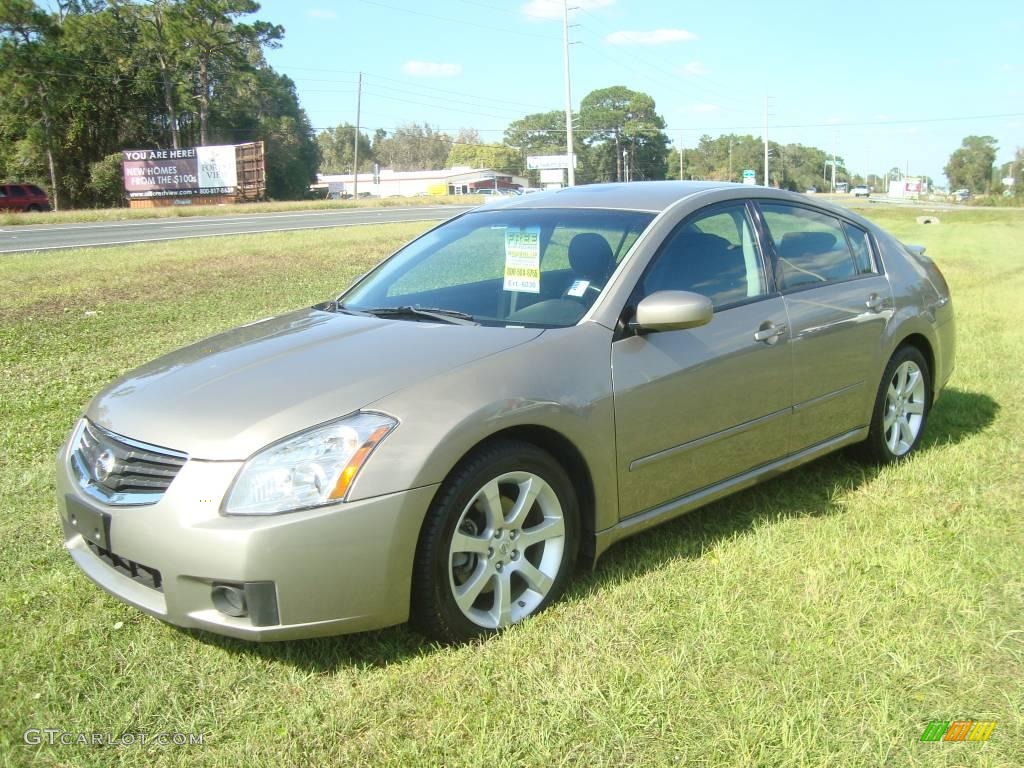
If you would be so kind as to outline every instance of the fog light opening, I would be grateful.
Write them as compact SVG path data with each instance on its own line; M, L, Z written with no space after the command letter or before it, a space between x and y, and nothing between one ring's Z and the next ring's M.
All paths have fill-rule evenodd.
M214 607L223 614L234 617L246 617L249 613L244 589L242 587L228 584L214 584L210 594Z

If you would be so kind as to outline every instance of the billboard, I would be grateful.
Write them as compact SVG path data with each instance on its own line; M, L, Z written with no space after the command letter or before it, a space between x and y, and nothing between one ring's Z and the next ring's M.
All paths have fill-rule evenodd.
M571 159L568 154L561 155L527 156L527 170L563 169L568 168L571 162L573 167L576 168L576 158L575 153Z
M236 145L171 149L123 150L123 176L125 192L130 199L158 197L180 197L198 195L226 195L235 194L237 190Z

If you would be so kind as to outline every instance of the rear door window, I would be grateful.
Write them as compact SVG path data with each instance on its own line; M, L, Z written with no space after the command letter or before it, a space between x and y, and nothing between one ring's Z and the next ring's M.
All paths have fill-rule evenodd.
M776 255L776 275L780 290L784 290L842 281L856 277L859 271L852 255L841 220L824 213L794 205L762 202L760 206Z
M24 190L19 186L15 185L11 185L8 189L11 196L14 197L22 197L26 196Z

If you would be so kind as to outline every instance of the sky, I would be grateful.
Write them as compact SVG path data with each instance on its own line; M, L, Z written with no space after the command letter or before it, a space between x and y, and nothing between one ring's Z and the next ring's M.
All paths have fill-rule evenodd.
M1021 54L1024 6L1020 1L984 0L968 3L939 0L779 1L570 0L571 79L574 110L589 91L619 84L653 95L673 144L693 148L702 134L742 133L763 136L765 97L769 97L768 135L771 140L817 146L840 155L853 173L884 173L894 166L946 183L942 168L965 135L992 135L999 143L997 162L1009 161L1017 147L1024 146L1024 58ZM266 52L270 65L295 80L300 100L317 130L356 120L356 73L363 71L361 125L367 133L417 121L453 133L462 128L477 128L483 141L500 141L508 123L529 113L564 108L562 0L263 0L258 17L286 28L282 47Z

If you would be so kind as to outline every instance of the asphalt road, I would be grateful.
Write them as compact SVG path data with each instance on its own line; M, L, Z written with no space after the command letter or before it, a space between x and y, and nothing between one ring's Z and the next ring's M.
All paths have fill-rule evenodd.
M376 208L258 214L244 214L231 216L192 217L77 224L14 226L0 227L0 254L96 246L103 246L194 238L402 222L444 220L471 208L445 205L404 208Z

